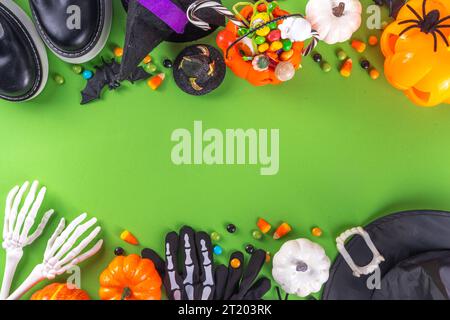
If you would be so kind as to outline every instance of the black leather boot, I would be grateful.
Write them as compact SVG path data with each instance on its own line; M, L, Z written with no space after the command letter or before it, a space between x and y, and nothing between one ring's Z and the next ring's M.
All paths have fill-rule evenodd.
M0 98L7 100L16 102L29 100L37 96L42 90L47 82L48 74L48 61L45 46L41 40L32 22L22 9L15 4L12 0L0 0Z
M94 58L103 48L106 43L110 32L112 19L112 0L29 0L33 17L37 30L48 47L59 57L63 60L70 63L84 63Z

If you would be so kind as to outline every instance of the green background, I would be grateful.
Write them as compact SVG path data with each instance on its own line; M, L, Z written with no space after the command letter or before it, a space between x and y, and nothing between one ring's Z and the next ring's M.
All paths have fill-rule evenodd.
M224 84L216 91L204 97L187 96L177 88L170 73L160 65L165 57L173 58L186 45L165 43L152 53L153 59L168 77L158 92L151 91L144 82L132 86L127 84L114 92L105 92L102 100L85 106L78 105L85 81L71 71L70 66L49 53L51 74L58 73L65 77L67 83L59 87L50 79L43 94L31 102L16 104L0 101L0 194L3 199L13 186L27 180L38 179L49 188L42 210L54 207L57 213L41 238L25 250L26 254L14 279L13 288L17 287L41 258L47 240L61 217L72 219L84 211L99 218L105 243L103 251L82 265L82 285L94 298L98 298L98 276L113 257L113 249L120 244L129 253L139 253L143 246L133 247L122 242L118 236L123 229L128 229L136 235L142 244L162 253L165 234L186 224L200 230L221 232L224 254L217 259L223 263L233 250L242 250L247 242L274 253L285 240L301 237L311 238L310 229L316 225L324 229L324 235L315 241L324 246L331 259L337 255L333 239L347 228L364 224L379 216L406 209L450 209L450 109L446 105L429 109L416 107L382 78L374 82L355 62L352 78L344 79L339 74L335 49L344 48L357 63L360 57L346 44L339 46L319 45L318 50L335 68L327 75L308 57L294 80L279 86L256 88L228 72ZM280 128L280 172L275 176L259 176L259 166L175 166L171 161L171 132L179 127L192 129L194 120L202 120L205 128ZM260 215L276 226L284 220L295 228L288 238L278 241L267 238L260 242L252 239L251 233ZM115 17L109 43L102 56L111 56L111 46L123 44L125 15L118 0L114 0ZM384 59L377 48L368 48L365 56L381 71ZM306 0L282 2L283 8L297 12L304 12ZM238 232L232 236L225 231L225 225L231 222L237 225ZM365 39L372 33L363 26L356 36ZM0 251L0 269L4 267L4 252ZM19 4L28 11L27 1L19 0ZM200 42L215 43L213 36ZM264 273L270 275L270 265L266 264ZM273 289L266 297L276 297ZM365 7L373 1L364 0ZM84 67L92 68L96 61Z

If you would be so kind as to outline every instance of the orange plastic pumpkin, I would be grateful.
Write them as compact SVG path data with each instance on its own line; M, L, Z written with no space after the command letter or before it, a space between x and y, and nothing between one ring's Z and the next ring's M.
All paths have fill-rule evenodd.
M40 290L35 292L32 296L30 300L90 300L89 295L84 291L80 289L73 288L69 288L66 283L53 283Z
M235 75L246 80L256 86L262 86L270 84L278 84L282 82L275 76L274 70L270 69L263 71L258 71L254 69L251 62L245 61L242 58L238 44L230 49L227 56L227 50L234 41L238 39L238 27L230 21L227 25L225 29L219 32L216 41L218 46L223 52L227 66L232 70ZM292 48L294 51L293 57L286 61L291 62L295 69L299 68L301 62L304 43L302 42L295 42ZM253 7L249 5L243 8L240 13L244 18L249 19L253 14ZM273 12L274 18L282 16L288 15L289 13L277 7Z
M420 106L429 107L444 103L450 103L450 0L410 0L400 11L396 20L385 29L380 42L382 51L385 57L385 74L388 81L395 87L401 90L415 103Z
M100 284L99 295L102 300L161 300L161 287L162 281L152 261L147 259L143 259L135 254L127 256L117 256L102 273L100 276Z

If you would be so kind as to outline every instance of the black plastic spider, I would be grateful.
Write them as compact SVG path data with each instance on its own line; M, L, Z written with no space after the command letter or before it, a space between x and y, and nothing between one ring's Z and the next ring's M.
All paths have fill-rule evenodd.
M408 24L413 23L413 24L404 29L399 35L401 36L410 30L415 28L419 28L423 32L427 34L432 34L434 38L434 50L436 53L438 46L438 40L437 35L439 35L444 41L448 48L450 44L444 33L440 29L446 28L450 28L450 24L443 24L444 21L450 20L450 15L441 19L439 10L433 10L427 13L426 10L426 6L427 0L424 0L422 6L422 16L413 8L407 4L407 8L418 18L414 19L405 20L399 23L399 25Z

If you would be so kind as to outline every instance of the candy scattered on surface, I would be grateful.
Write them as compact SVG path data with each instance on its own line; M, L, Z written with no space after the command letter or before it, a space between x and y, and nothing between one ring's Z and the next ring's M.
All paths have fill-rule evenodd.
M77 74L81 74L83 71L83 67L80 65L72 65L71 69L72 69L73 72Z
M263 218L259 218L257 224L257 226L259 229L263 234L267 234L270 230L271 229L271 225L264 219Z
M252 232L252 236L255 240L259 240L262 239L263 235L261 231L259 230L255 230Z
M139 243L137 239L132 233L127 230L126 230L121 233L120 238L124 241L132 245L138 245Z
M271 30L269 26L266 26L262 27L263 28L257 30L256 33L259 36L263 36L265 37L269 35L267 34L269 34Z
M332 69L332 68L331 64L327 62L323 62L321 66L322 70L327 73L331 71Z
M230 263L230 264L233 269L238 269L241 265L241 261L237 258L235 258L231 260Z
M369 69L371 65L369 61L367 60L362 60L360 64L363 69L367 70Z
M119 58L123 56L124 50L123 52L123 48L119 47L115 47L113 51L114 56Z
M114 250L114 254L117 256L121 256L125 254L125 250L121 247L116 247Z
M165 74L164 73L160 73L160 74L154 76L150 78L147 82L148 86L153 90L157 90L161 85L163 82L165 78Z
M374 80L378 79L380 75L379 71L374 68L372 69L371 69L369 73L370 77Z
M233 224L228 224L226 228L226 230L230 233L235 233L237 229L237 227Z
M291 59L292 58L294 54L294 50L292 49L288 51L283 51L280 55L280 59L283 61L287 61Z
M164 67L169 69L173 67L173 63L170 59L166 59L163 61L163 65Z
M340 61L343 61L347 59L348 57L347 53L343 50L338 50L337 52L337 56Z
M147 63L149 64L144 65L144 70L149 73L153 73L156 72L157 68L155 64L151 63Z
M275 41L271 43L269 49L270 51L275 52L282 49L283 47L283 45L281 41Z
M64 77L58 74L55 74L53 77L54 81L59 85L63 85L65 82L65 81Z
M265 262L268 263L271 261L271 256L270 252L266 252L266 257Z
M219 255L221 255L223 252L222 246L221 248L219 245L215 245L217 246L214 246L213 250L214 254Z
M285 61L283 61L278 64L275 69L275 76L276 76L278 80L283 81L283 82L291 80L295 75L295 69L291 62Z
M275 42L280 40L281 38L281 31L278 29L274 30L273 30L268 34L267 39L270 42Z
M352 73L353 63L352 59L347 59L344 63L341 68L340 73L342 76L347 78L350 77L351 73Z
M293 42L289 39L284 39L282 40L283 46L283 50L285 51L289 51L291 50L293 46Z
M273 239L276 240L280 239L285 236L292 230L291 226L287 223L284 222L277 228L273 236Z
M317 227L316 227L312 229L311 232L313 236L318 237L322 236L322 232L323 233L321 229Z
M84 70L82 74L83 78L87 80L91 79L93 76L93 72L89 70Z
M374 46L376 46L377 45L379 41L377 36L373 35L371 35L368 39L368 41L369 45Z
M151 56L149 55L148 55L143 59L143 63L145 64L149 64L152 60Z
M220 241L221 236L220 235L218 232L212 232L211 235L211 240L215 242Z
M255 43L258 45L264 44L266 42L266 38L261 36L257 36L255 39Z
M258 46L258 51L261 53L263 53L267 51L268 50L269 50L270 45L268 43L264 43Z
M255 250L255 247L253 245L249 244L245 247L245 251L249 254L253 254Z
M320 63L322 60L322 55L318 53L315 53L313 56L313 60L318 63Z
M353 40L351 43L352 48L353 48L359 53L363 53L366 49L366 45L363 41L357 40Z

